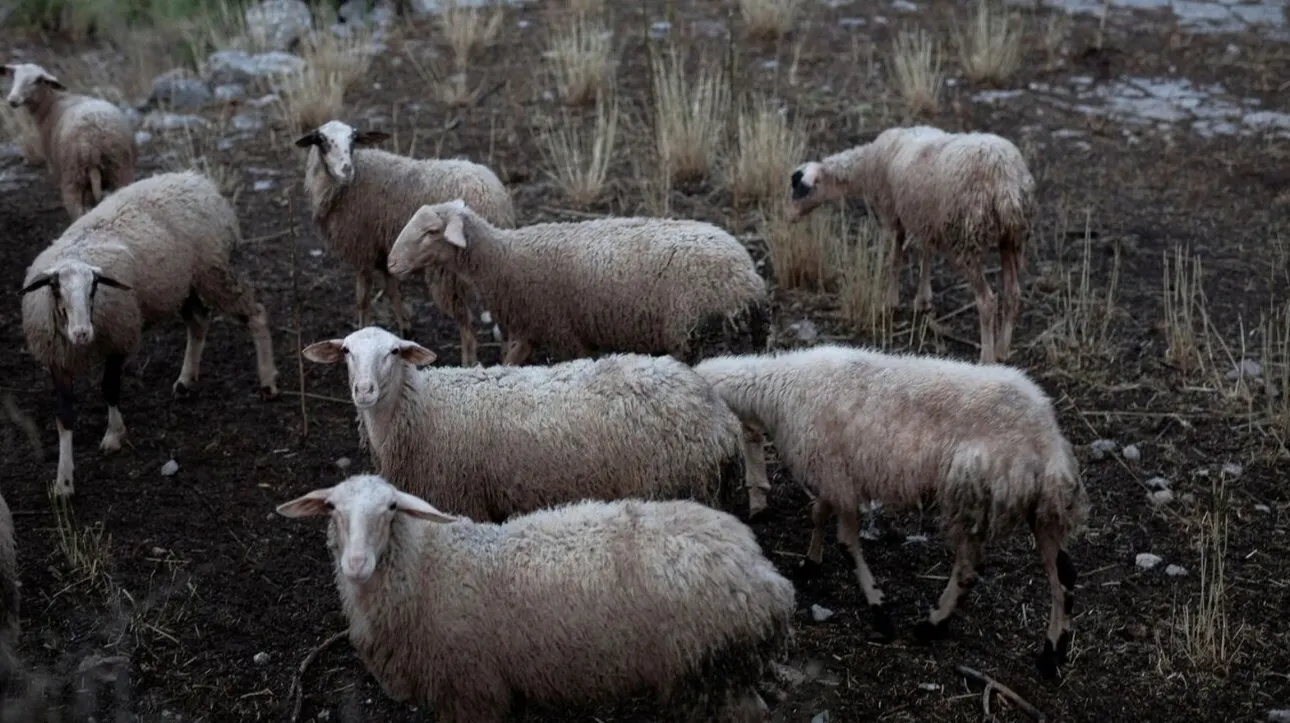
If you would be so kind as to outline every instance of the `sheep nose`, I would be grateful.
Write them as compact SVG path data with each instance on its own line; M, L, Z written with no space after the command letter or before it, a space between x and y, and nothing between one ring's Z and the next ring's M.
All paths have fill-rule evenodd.
M69 339L75 344L87 344L93 340L93 327L75 327L69 330Z
M13 108L18 108L21 104L20 100L11 97L8 101L9 105Z
M368 396L376 394L376 386L374 382L362 382L354 385L354 391L355 395Z

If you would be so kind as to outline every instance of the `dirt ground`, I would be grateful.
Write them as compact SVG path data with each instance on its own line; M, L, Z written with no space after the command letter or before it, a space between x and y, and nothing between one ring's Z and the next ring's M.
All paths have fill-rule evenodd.
M1048 588L1030 541L1020 535L991 549L981 581L954 621L954 639L922 647L909 634L940 593L950 562L930 513L883 511L887 536L865 547L902 634L893 644L870 642L872 628L845 552L831 545L819 578L795 577L809 538L808 496L775 468L772 516L752 525L776 564L798 581L797 641L791 664L812 674L774 709L778 721L806 721L826 710L832 721L977 721L983 716L980 688L955 671L961 663L995 676L1051 718L1069 721L1262 720L1269 709L1290 707L1290 549L1285 445L1259 418L1266 402L1222 376L1236 358L1261 356L1260 315L1289 298L1290 176L1285 139L1202 139L1181 125L1167 133L1096 120L1031 98L996 104L974 102L961 82L949 88L932 123L950 130L985 129L1014 139L1032 162L1040 205L1013 358L1056 399L1064 429L1078 449L1093 504L1090 530L1071 550L1080 572L1073 661L1059 684L1039 680L1034 665L1047 616ZM15 424L1 430L8 451L0 483L16 518L22 588L22 653L35 669L64 676L91 656L125 656L129 672L112 698L143 721L287 720L293 678L309 650L344 627L320 523L284 520L272 511L279 502L343 478L337 459L365 470L342 368L305 364L303 406L295 352L299 344L346 334L352 325L352 273L327 252L303 211L302 156L281 127L210 156L245 175L237 206L247 241L235 259L272 313L283 396L267 403L257 399L250 336L229 318L212 326L199 392L187 399L171 398L186 335L179 319L156 328L126 374L124 413L131 437L123 452L107 458L96 449L106 420L96 377L80 379L74 539L62 538L45 494L56 462L53 394L46 376L23 350L18 294L0 304L0 385L39 431L39 455ZM543 47L541 8L509 9L501 42L472 68L472 76L498 89L469 109L439 108L401 54L399 36L347 101L347 120L398 130L402 151L415 135L418 154L463 155L491 164L514 191L522 223L573 217L546 175L530 127L555 109L534 66ZM883 60L899 13L873 0L840 6L812 2L809 23L781 43L739 41L739 83L775 89L808 133L812 158L865 140L902 119L869 55ZM1027 9L1026 58L1009 88L1070 77L1166 74L1213 83L1272 108L1284 103L1290 48L1250 35L1187 35L1145 11L1107 28L1104 48L1095 50L1096 18L1076 16L1053 68L1037 37L1050 14ZM1180 246L1203 259L1206 308L1219 349L1217 374L1187 373L1165 360L1163 255ZM304 675L300 720L426 720L426 711L388 701L344 641L322 652ZM1223 666L1189 660L1180 629L1202 595L1200 519L1215 506L1210 483L1223 475L1228 489L1225 608L1229 640ZM0 286L17 292L28 262L67 225L53 185L38 169L31 181L0 195ZM1082 262L1086 223L1091 286L1106 289L1118 250L1119 278L1105 341L1088 353L1053 347L1042 336L1069 313L1060 279ZM821 338L874 343L846 326L834 296L776 289L776 345L800 344L796 323L809 318ZM903 306L888 346L976 359L973 312L949 316L945 337L923 336L912 323L913 274L906 272ZM618 11L619 99L641 119L649 104L641 12ZM673 214L716 221L747 237L756 259L767 253L752 217L731 207L728 192L714 184L673 191ZM630 213L644 209L637 163L650 157L647 132L625 131L613 175L619 187L595 212ZM416 338L455 364L457 334L413 284ZM726 42L695 32L727 17L722 3L679 2L672 27L690 43L724 51ZM656 715L644 705L603 711L549 711L531 720L645 722ZM938 260L934 280L937 312L945 316L972 300L964 285ZM1091 459L1088 444L1100 438L1138 446L1140 459ZM279 169L292 198L251 189L251 167ZM299 228L300 329L293 318L291 211ZM1147 479L1171 479L1176 500L1157 510L1147 501ZM917 22L948 38L947 2L920 10ZM16 36L0 42L5 54L21 46L41 57L70 49ZM1027 719L997 696L990 709L999 721ZM404 38L427 38L431 25L424 19L399 31ZM1155 570L1134 565L1142 551L1165 559ZM145 148L140 172L155 173L162 162ZM836 613L821 624L811 619L812 604ZM649 19L666 17L665 3L647 2ZM870 18L859 30L838 23L844 16ZM482 343L484 362L496 362L497 344ZM1187 575L1168 576L1165 564L1183 565ZM171 458L180 466L172 477L159 472Z

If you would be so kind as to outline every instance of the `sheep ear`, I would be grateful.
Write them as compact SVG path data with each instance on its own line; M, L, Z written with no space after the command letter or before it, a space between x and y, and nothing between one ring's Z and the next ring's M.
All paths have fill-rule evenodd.
M52 282L53 278L50 274L42 272L35 277L32 282L27 285L21 290L20 295L24 295L48 285Z
M98 284L105 286L127 291L132 289L132 287L107 276L97 273L94 276Z
M384 141L392 137L388 132L368 130L366 131L358 131L353 134L353 143L357 146L370 146Z
M60 91L66 91L67 89L60 81L51 75L45 74L38 77L37 82L39 83Z
M459 248L465 248L467 244L464 232L464 224L461 213L457 212L450 215L443 232L444 238L447 242Z
M275 508L277 513L287 518L296 518L324 514L328 513L327 500L333 488L319 488L288 502L282 503Z
M335 363L344 357L342 340L333 339L314 343L304 348L301 353L308 360L319 363Z
M13 73L13 66L9 64L0 65L0 77L6 77Z
M314 130L296 139L295 146L302 148L307 148L314 145L322 146L323 142L323 136L319 131Z
M437 359L437 355L433 352L411 341L404 341L400 347L399 357L406 362L419 366L425 366L432 363Z
M456 521L456 517L446 514L418 497L401 491L395 491L397 510L416 518L439 523L450 523Z

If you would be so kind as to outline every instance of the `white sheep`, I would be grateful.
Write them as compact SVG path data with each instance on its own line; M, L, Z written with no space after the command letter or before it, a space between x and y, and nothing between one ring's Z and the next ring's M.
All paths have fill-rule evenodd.
M858 507L873 500L898 508L938 502L943 532L957 559L936 609L915 630L922 640L940 636L959 599L975 581L985 544L1006 534L1024 521L1032 532L1050 582L1052 602L1046 643L1038 667L1048 677L1066 660L1077 572L1065 547L1085 526L1089 501L1071 447L1059 428L1050 398L1022 372L1014 368L827 345L776 354L715 357L695 366L745 424L770 436L792 478L815 494L809 560L820 563L825 525L835 512L839 517L837 536L854 558L857 576L880 632L890 637L893 628L882 606L883 598L864 560L859 541Z
M436 359L435 353L378 327L366 327L343 338L317 342L303 349L304 358L320 363L346 362L352 398L358 412L360 438L370 447L374 467L397 486L471 519L501 521L512 515L583 498L667 497L690 496L709 502L735 486L745 486L742 428L739 421L694 370L669 356L613 355L546 366L438 367L418 370ZM764 509L766 484L748 489L752 515Z
M694 338L711 330L704 327L745 316L756 352L766 348L768 290L745 247L726 231L706 222L655 218L609 218L575 222L542 223L514 229L497 228L461 198L419 208L400 233L389 255L389 271L400 276L424 267L443 267L471 283L506 333L509 346L503 364L522 364L537 344L546 344L559 356L584 356L614 352L666 354L693 361L699 354Z
M750 529L731 515L691 501L585 501L526 514L499 525L454 517L372 475L360 475L279 505L276 512L290 518L329 514L328 543L352 645L390 698L427 704L441 723L498 723L508 719L515 699L541 704L596 705L652 692L667 707L690 707L696 721L767 721L769 710L755 688L790 641L795 589L762 553Z
M889 260L887 305L894 308L899 302L899 281L905 247L919 249L919 280L914 306L920 310L931 308L930 263L932 251L943 252L972 288L979 318L982 364L1007 361L1021 294L1018 276L1024 257L1034 199L1034 181L1017 146L1000 136L986 133L947 133L933 127L917 126L884 130L874 141L797 167L790 179L793 212L798 218L827 201L859 196L867 202L894 238ZM995 295L984 277L985 253L997 246L1002 270L1001 327Z
M369 148L356 148L386 140L390 134L378 131L360 131L334 119L296 140L296 146L310 149L304 178L315 224L336 253L355 268L357 324L360 328L368 325L368 310L373 274L381 280L400 334L407 336L411 328L397 279L386 272L386 258L392 244L409 218L421 204L467 198L491 222L508 228L515 224L515 211L509 191L488 167L461 159L415 159ZM440 310L454 319L459 327L462 365L469 366L477 363L477 346L469 300L469 285L444 269L427 269L424 276L431 297ZM486 323L492 323L486 311L481 314Z
M256 351L260 388L265 397L277 395L275 366L267 314L250 289L229 267L229 253L240 237L235 212L210 179L193 171L151 176L115 192L68 227L27 269L22 294L23 327L28 351L51 372L57 399L59 459L54 491L62 496L73 492L72 432L76 419L73 378L101 358L105 363L102 390L108 406L108 425L99 449L109 453L119 450L126 431L119 409L124 362L140 348L143 330L158 321L180 314L187 323L187 348L175 391L185 390L196 382L210 319L208 306L234 316L249 327Z
M0 65L0 77L13 76L7 103L14 108L25 107L38 128L41 153L61 194L63 204L74 221L102 201L106 194L129 185L134 179L137 149L131 125L121 110L105 100L72 93L56 78L41 66L33 64Z

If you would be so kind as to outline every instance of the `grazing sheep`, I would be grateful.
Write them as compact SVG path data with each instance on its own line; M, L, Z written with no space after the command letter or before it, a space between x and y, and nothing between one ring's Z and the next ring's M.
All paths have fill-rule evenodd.
M188 337L183 366L173 390L185 390L197 380L212 308L232 315L249 327L256 351L260 391L267 396L277 395L275 366L267 315L250 288L229 269L229 253L240 237L235 212L210 179L193 171L151 176L115 192L67 228L27 269L22 294L23 327L29 352L50 371L56 392L59 441L59 460L54 492L61 495L73 494L72 432L76 419L73 377L101 358L105 364L101 388L108 405L108 426L99 448L106 453L119 451L126 429L119 410L123 363L140 348L145 327L179 313L187 323Z
M768 721L768 709L755 687L790 641L795 589L762 553L750 529L729 514L689 501L585 501L529 513L500 525L451 516L373 475L360 475L277 506L277 512L289 518L329 514L328 543L352 645L390 698L425 703L442 723L498 723L508 719L515 699L538 704L595 705L653 692L665 706L688 706L695 721Z
M317 342L303 349L304 358L321 363L347 362L352 398L359 412L360 437L370 446L374 466L397 486L471 519L501 521L512 515L583 498L663 497L690 496L709 502L720 489L744 483L743 437L740 422L692 369L671 357L616 355L538 367L445 367L417 370L435 361L435 353L378 327L367 327L340 339ZM753 514L765 505L764 486L749 489Z
M812 516L815 525L807 558L820 562L825 524L835 512L839 517L838 538L853 556L859 581L881 632L891 636L891 624L882 607L883 598L863 558L858 533L859 506L875 500L899 508L938 502L946 543L957 552L954 567L937 607L916 631L922 639L940 636L961 595L974 583L985 545L1025 522L1033 534L1051 585L1052 603L1046 645L1039 659L1040 670L1050 678L1066 660L1077 573L1065 546L1085 526L1089 504L1070 445L1060 431L1050 399L1023 372L1011 367L878 352L832 345L776 354L716 357L695 366L746 425L769 434L791 475L816 495ZM748 464L765 465L760 458Z
M542 223L516 229L498 229L461 199L418 209L398 236L389 256L389 272L402 275L424 267L443 267L472 283L506 332L509 346L503 364L523 364L537 343L549 344L557 354L581 357L614 352L665 353L693 362L699 354L690 344L697 326L746 313L757 352L766 347L768 289L746 249L730 234L707 222L653 218L609 218L578 222Z
M304 179L316 225L335 251L356 269L357 327L368 326L369 298L373 273L380 278L401 335L408 336L410 327L397 279L386 272L386 256L403 226L421 204L465 198L493 223L507 228L515 225L515 212L509 191L488 167L461 159L415 159L375 149L357 147L384 141L390 135L377 131L360 131L334 119L296 140L296 145L310 150ZM459 325L462 364L468 367L477 363L477 344L469 302L468 285L447 270L435 268L425 270L426 285L435 304ZM490 324L488 311L480 315Z
M899 279L906 245L919 249L919 279L915 305L919 310L931 307L930 260L933 250L944 253L973 289L979 318L982 363L1004 362L1008 359L1015 320L1020 308L1019 272L1024 256L1034 198L1034 181L1019 150L1007 139L988 133L947 133L928 126L887 129L871 142L798 167L792 174L790 184L795 216L805 215L824 202L852 196L862 196L895 237L888 268L888 307L899 304ZM992 246L999 249L1002 272L1002 326L996 329L996 297L984 277L984 255Z
M14 108L25 107L38 127L41 153L61 194L63 204L74 221L102 201L106 194L129 185L134 179L137 148L130 123L120 109L105 100L72 93L55 77L39 65L29 64L0 65L0 77L13 76L7 103Z

